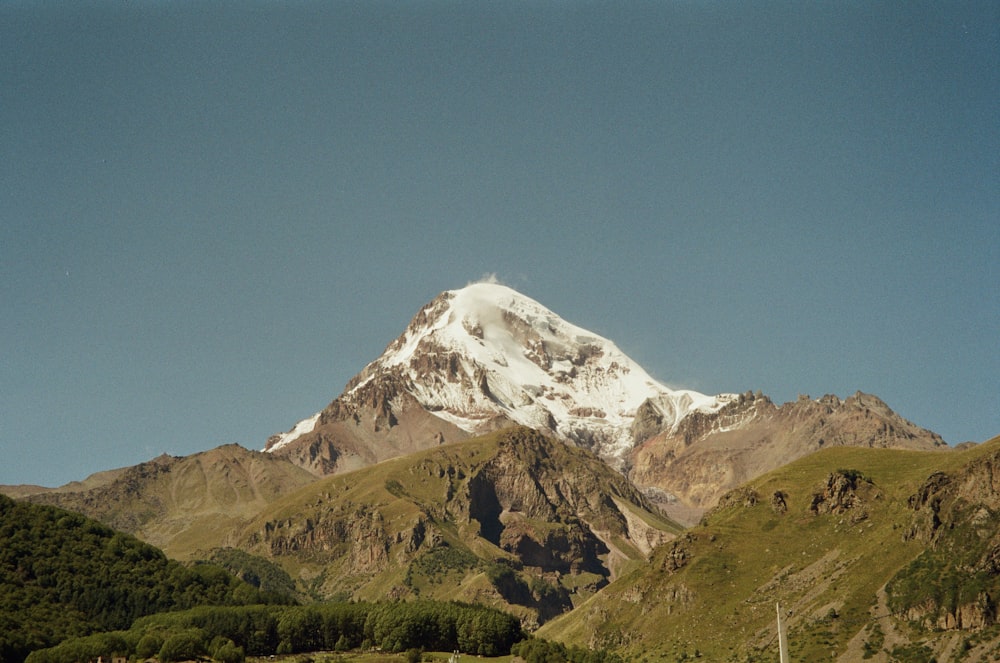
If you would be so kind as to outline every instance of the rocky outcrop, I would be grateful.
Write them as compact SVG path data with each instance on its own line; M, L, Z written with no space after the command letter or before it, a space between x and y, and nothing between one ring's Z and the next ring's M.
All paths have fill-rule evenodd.
M310 436L308 441L289 449L280 455L299 466L319 476L333 473L340 464L344 455L330 435L323 431Z
M631 429L631 437L637 442L644 441L663 431L664 425L664 416L660 409L655 406L648 398L640 406L637 410Z
M944 630L960 629L972 630L985 628L996 624L996 607L990 595L985 591L979 593L974 601L959 605L952 611L945 612L938 620L938 627Z
M784 514L787 510L787 501L788 495L784 492L779 490L773 493L770 500L770 505L773 511L778 514Z
M335 400L320 413L314 429L291 442L272 449L272 454L285 458L320 477L354 470L387 460L444 444L468 439L469 434L421 407L405 387L401 378L390 376L384 379L365 383L348 397L343 396ZM487 425L500 427L509 422L498 421ZM280 437L272 437L272 447Z
M748 508L755 506L758 502L760 497L756 491L749 487L744 486L727 492L719 500L715 510L722 510L737 506Z
M622 557L621 550L612 550L614 537L631 540L634 532L638 538L632 543L641 550L651 550L651 541L661 541L670 535L661 531L654 537L648 527L640 527L635 517L626 516L621 505L631 503L652 511L642 494L592 456L580 455L570 463L566 445L522 427L505 436L497 454L468 480L469 516L480 524L481 536L518 557L526 566L536 567L544 572L555 571L566 573L591 572L609 579L614 575L615 562L606 560L608 555Z
M865 511L865 500L859 493L873 494L875 486L859 472L850 470L838 470L829 474L825 485L821 491L813 494L810 506L810 511L817 515L826 514L841 514L851 511L855 517L860 517Z
M903 533L903 541L917 541L926 547L906 571L898 575L887 588L891 603L895 608L904 611L908 619L926 628L971 630L986 628L997 623L996 601L1000 591L1000 449L977 458L956 472L933 472L906 502L912 513L910 523Z
M347 508L321 514L317 517L295 518L266 522L263 527L248 538L248 546L252 549L264 548L271 557L303 556L312 560L347 561L341 567L342 571L353 574L376 574L386 570L392 561L390 554L395 551L404 556L417 552L425 542L433 546L440 540L437 532L428 522L425 516L419 515L404 524L396 523L389 527L382 512L368 505L347 505Z
M927 478L916 493L908 498L908 505L915 513L910 527L903 540L917 539L926 542L933 541L942 523L940 515L942 502L946 489L951 485L951 478L943 472L935 472Z
M697 538L692 534L688 533L664 547L662 553L658 553L660 568L668 573L673 573L685 567L691 559L691 553L692 545Z
M974 601L967 602L950 608L944 608L935 601L931 600L909 608L905 612L905 618L912 623L919 624L924 628L936 630L977 630L987 628L997 623L996 607L993 600L987 592L983 591L978 594Z
M964 524L983 535L990 530L995 514L1000 512L1000 452L983 456L970 463L958 474L935 472L926 479L915 494L909 497L908 506L914 513L910 527L904 538L933 543L939 539L941 534Z

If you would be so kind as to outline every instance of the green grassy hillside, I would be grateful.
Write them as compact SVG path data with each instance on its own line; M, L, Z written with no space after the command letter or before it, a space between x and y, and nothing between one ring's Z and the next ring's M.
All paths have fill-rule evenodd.
M926 452L849 448L829 448L772 472L732 492L695 527L655 552L649 564L621 578L577 609L541 628L540 635L574 643L616 648L634 660L675 661L698 655L713 661L776 661L776 603L781 602L788 628L792 661L844 660L922 661L970 660L978 645L984 653L999 634L988 618L977 630L944 630L949 610L962 614L963 602L988 602L1000 595L997 567L987 564L998 531L993 508L999 486L981 490L982 510L957 494L937 500L937 518L919 504L929 476L938 473L951 478L947 485L962 486L977 463L992 465L1000 454L1000 439L965 451ZM947 552L962 548L956 536L967 537L965 516L979 514L976 538L987 542L971 553L965 565ZM971 565L981 562L985 568L969 586L935 593L935 582L949 574L959 586ZM950 519L953 526L932 528L933 522ZM920 571L921 584L906 580ZM928 607L927 600L935 595L939 603Z

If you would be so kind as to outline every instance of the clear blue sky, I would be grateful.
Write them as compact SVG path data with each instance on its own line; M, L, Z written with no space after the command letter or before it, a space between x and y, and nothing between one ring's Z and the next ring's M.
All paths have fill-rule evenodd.
M607 336L663 382L708 393L761 390L780 403L800 394L874 392L905 417L957 443L1000 435L1000 4L996 2L334 2L114 1L0 2L0 483L58 484L167 453L188 454L232 441L253 448L326 405L435 295L491 273L575 323Z

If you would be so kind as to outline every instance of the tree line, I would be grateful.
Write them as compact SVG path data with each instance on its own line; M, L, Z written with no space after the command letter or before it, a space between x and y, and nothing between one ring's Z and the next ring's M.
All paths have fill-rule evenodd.
M492 608L470 604L421 600L412 602L374 603L337 603L302 606L261 605L251 606L204 606L188 610L154 615L140 618L127 630L69 639L53 647L32 652L24 663L71 663L103 657L120 656L146 658L154 656L164 663L209 656L221 663L241 663L247 655L291 654L324 650L343 651L376 647L389 652L402 652L414 649L445 651L458 650L473 655L494 656L508 654L513 646L526 637L515 617Z

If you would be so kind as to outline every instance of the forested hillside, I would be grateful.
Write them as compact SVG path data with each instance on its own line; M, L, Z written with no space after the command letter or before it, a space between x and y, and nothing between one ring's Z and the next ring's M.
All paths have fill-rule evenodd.
M280 600L275 594L263 595L257 588L237 579L220 567L205 564L188 567L169 559L156 548L82 516L53 507L18 502L0 495L0 662L7 663L20 661L33 649L50 646L70 636L127 628L139 616L202 605L238 605Z

